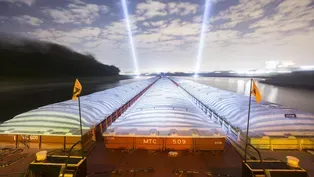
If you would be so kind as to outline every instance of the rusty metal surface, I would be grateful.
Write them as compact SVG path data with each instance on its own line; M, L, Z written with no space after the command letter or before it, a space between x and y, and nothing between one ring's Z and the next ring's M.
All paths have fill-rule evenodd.
M9 162L14 162L14 163L6 167L1 167L0 165L0 176L20 176L28 169L29 163L33 161L36 157L35 158L35 153L38 152L38 149L23 149L23 151L18 153L14 153L10 155L4 156L6 157L1 160L0 159L0 164L2 164L3 165L8 163ZM17 159L21 158L20 159L20 160Z
M186 174L190 171L199 173L191 176L200 177L208 177L205 172L210 172L213 177L220 175L220 177L224 176L241 177L241 164L242 158L238 154L232 145L227 142L225 143L224 151L191 152L185 151L176 151L180 154L176 157L169 157L166 152L141 150L134 151L116 150L110 150L105 148L103 141L99 141L96 145L88 154L87 159L87 165L88 177L103 177L107 176L116 177L122 177L135 176L139 177L143 176L148 177L173 176L174 177L178 176L185 177L190 175ZM35 149L24 150L23 153L16 155L28 154L24 160L13 164L11 166L3 168L0 167L0 176L21 176L22 173L27 170L29 163L35 159L35 153L39 150ZM265 157L270 157L282 160L281 158L291 154L291 152L284 151L280 152L262 152ZM310 176L313 175L310 158L301 160L302 167L308 170ZM80 155L80 150L75 150L72 155ZM65 154L63 151L55 151L54 154ZM143 169L153 169L153 172L144 172ZM301 153L296 151L293 155L301 158L296 153ZM301 156L311 156L308 154L304 154ZM139 172L134 173L134 171L139 170Z
M149 177L172 176L177 176L174 171L177 169L183 171L181 177L188 176L187 171L193 171L198 172L197 177L208 176L204 172L210 172L213 174L226 175L230 175L234 177L241 177L241 163L242 159L233 147L228 143L225 144L224 151L214 151L198 152L178 151L178 157L169 157L167 152L140 150L133 151L117 150L110 150L105 148L102 143L99 143L90 154L87 159L88 173L90 177L104 176L106 174L109 176L142 176ZM143 172L144 169L151 169L155 172ZM113 174L112 171L116 172L120 171L122 174ZM129 172L133 170L140 170L137 173Z

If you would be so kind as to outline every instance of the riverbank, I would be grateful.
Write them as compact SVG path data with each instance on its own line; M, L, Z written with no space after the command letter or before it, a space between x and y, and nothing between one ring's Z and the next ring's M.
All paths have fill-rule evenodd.
M52 78L16 78L0 77L0 93L4 92L25 91L35 89L43 89L51 87L53 88L58 87L67 87L73 85L76 78L74 77ZM101 83L130 79L132 78L131 76L119 75L115 76L99 77L82 77L78 78L81 84L85 86L86 85Z
M282 75L278 75L274 77L260 81L262 83L280 86L288 87L305 89L314 90L314 71L297 71L291 73Z

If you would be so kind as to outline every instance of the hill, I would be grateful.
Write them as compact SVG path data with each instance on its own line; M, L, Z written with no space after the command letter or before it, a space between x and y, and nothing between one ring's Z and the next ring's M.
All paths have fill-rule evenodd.
M27 39L1 33L0 36L0 78L10 77L14 78L19 77L28 78L55 77L57 78L67 76L81 77L98 76L112 76L119 75L120 70L116 67L111 65L106 65L99 62L91 55L78 53L64 46L57 44L46 42Z

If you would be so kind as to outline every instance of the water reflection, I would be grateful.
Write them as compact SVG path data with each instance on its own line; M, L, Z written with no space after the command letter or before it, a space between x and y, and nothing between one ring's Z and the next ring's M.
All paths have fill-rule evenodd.
M271 102L277 102L276 100L278 96L278 88L274 86L269 86L268 91L265 93L269 93L267 96L266 100L270 101ZM264 84L263 86L265 87Z
M263 100L287 106L292 108L296 108L305 111L314 113L314 91L302 89L291 88L269 85L257 82L257 86L261 92ZM246 78L225 78L203 77L196 78L188 77L181 77L183 78L193 80L199 83L207 85L234 92L246 95L249 95L250 85L250 79Z
M245 83L244 80L239 79L237 83L237 91L235 92L240 93L244 93L244 90L245 86L244 88Z
M245 83L245 86L244 95L249 95L250 89L250 85L251 81L249 80L248 79Z
M95 87L97 91L100 90L104 90L116 87L127 84L141 80L151 78L149 77L144 76L142 77L135 78L122 80L116 81L114 81L110 83L100 84L96 85L96 87Z

